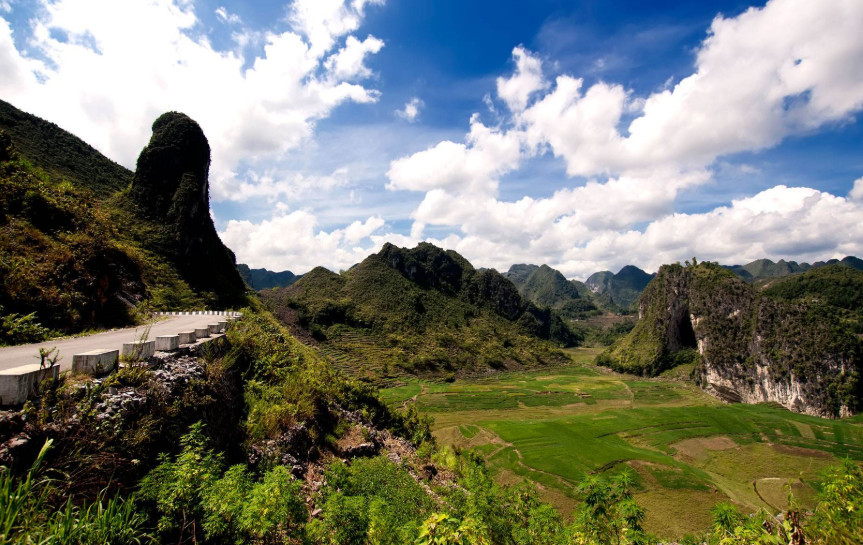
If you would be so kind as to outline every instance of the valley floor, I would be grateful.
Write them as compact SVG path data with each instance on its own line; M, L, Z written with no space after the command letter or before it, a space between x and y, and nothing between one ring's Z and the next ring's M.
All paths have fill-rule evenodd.
M383 398L394 405L413 399L421 412L435 418L434 433L440 443L474 449L483 455L503 483L529 478L539 485L543 495L567 516L575 506L574 487L587 473L630 471L636 476L637 500L647 511L646 529L664 538L674 538L709 528L711 506L728 499L750 513L762 508L775 513L786 507L789 489L803 507L811 507L814 496L813 484L821 470L844 456L863 461L863 416L840 420L828 420L790 412L775 405L724 405L688 382L669 378L649 379L614 373L591 365L596 349L571 349L571 365L450 383L413 380L381 392Z

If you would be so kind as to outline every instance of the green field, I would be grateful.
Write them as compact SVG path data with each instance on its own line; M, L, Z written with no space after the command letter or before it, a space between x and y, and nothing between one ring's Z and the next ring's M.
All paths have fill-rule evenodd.
M435 435L441 443L478 450L504 483L527 477L539 484L544 496L568 515L574 505L573 488L587 473L620 471L629 468L636 476L638 501L647 509L647 527L662 537L671 538L706 528L710 524L709 510L715 503L729 499L750 512L762 508L775 512L786 506L789 485L796 498L806 506L814 497L812 485L821 469L845 456L863 460L863 419L827 420L794 413L770 405L724 405L687 382L663 379L645 379L608 372L585 363L594 354L588 350L576 350L570 366L449 383L416 381L382 391L383 398L394 405L414 398L420 411L435 418ZM662 516L673 511L675 517Z

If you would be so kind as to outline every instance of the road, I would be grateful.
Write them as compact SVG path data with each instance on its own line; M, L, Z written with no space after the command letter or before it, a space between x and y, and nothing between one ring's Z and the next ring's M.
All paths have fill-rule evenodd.
M108 331L92 335L74 338L69 338L32 344L0 348L0 370L12 368L26 364L39 363L39 348L49 349L55 347L59 349L60 357L59 363L61 372L71 370L73 355L99 349L119 350L123 343L140 340L146 332L148 341L162 335L175 335L181 332L206 327L210 324L226 320L222 315L185 315L183 316L170 316L151 324L135 327Z

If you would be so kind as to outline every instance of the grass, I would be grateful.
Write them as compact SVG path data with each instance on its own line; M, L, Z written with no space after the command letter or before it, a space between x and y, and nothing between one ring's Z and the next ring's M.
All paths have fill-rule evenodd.
M495 377L449 383L413 380L381 392L387 403L398 404L414 398L421 412L435 417L435 435L441 443L474 449L496 470L502 483L527 478L540 484L543 496L568 515L574 504L573 487L588 473L621 471L627 465L637 473L637 498L648 511L647 528L664 538L674 538L706 528L710 521L709 509L718 502L731 500L748 512L763 508L774 511L785 507L788 484L804 507L813 504L813 484L822 468L845 456L863 460L863 418L828 420L789 412L772 405L724 405L678 377L671 379L645 379L608 372L588 364L597 350L576 349L567 351L574 364L536 371L505 373ZM674 521L662 513L675 512Z

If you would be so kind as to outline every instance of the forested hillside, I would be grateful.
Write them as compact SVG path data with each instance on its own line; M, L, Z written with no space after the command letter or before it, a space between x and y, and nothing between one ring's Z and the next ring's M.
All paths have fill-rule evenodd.
M322 268L314 269L289 288L265 291L261 294L268 307L300 337L321 348L323 353L344 370L373 378L380 378L403 373L449 374L538 365L562 360L555 348L576 345L580 340L553 310L539 308L523 299L511 282L493 270L478 271L459 254L422 243L414 249L403 249L388 244L377 254L370 256L350 270L339 275Z

